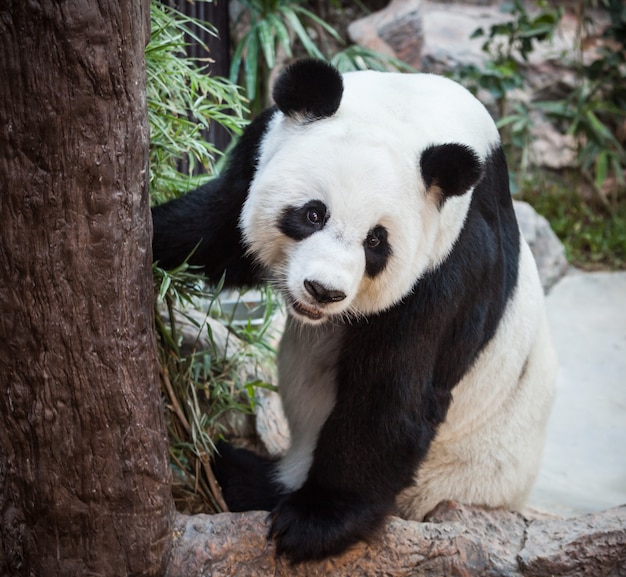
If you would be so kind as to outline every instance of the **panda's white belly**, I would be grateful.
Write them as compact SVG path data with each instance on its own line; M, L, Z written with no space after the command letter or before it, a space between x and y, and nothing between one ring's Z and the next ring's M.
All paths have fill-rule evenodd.
M334 407L336 390L336 367L344 328L327 323L319 326L306 325L288 318L282 339L278 358L279 380L279 390L290 428L291 442L289 450L281 460L278 467L278 480L288 489L295 490L304 483L313 459L313 453L320 430Z
M522 240L518 285L494 337L482 352L471 369L453 391L453 400L444 423L440 426L426 458L417 472L415 485L405 490L398 498L400 513L405 517L420 520L442 500L455 500L463 503L520 508L529 493L540 465L546 425L553 398L557 364L545 313L543 294L532 255L526 243Z

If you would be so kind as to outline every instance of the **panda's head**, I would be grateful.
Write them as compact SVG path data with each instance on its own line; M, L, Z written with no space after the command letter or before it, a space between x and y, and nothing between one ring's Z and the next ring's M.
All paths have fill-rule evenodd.
M320 61L304 60L289 67L276 82L273 94L277 109L261 141L257 169L239 222L250 253L270 271L293 316L310 324L344 316L363 316L383 310L403 299L425 272L441 263L449 253L462 228L470 203L472 191L482 176L487 156L499 141L496 127L483 106L470 94L454 82L434 75L357 72L340 75L333 67Z

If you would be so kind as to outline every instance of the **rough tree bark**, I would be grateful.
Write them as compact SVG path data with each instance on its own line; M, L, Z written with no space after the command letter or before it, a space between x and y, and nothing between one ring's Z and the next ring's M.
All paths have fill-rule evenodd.
M145 101L143 51L149 28L149 0L5 0L0 7L0 574L5 575L71 576L76 575L158 575L164 573L170 548L173 513L167 456L167 440L160 404L156 351L153 330L149 202L146 179L148 135Z

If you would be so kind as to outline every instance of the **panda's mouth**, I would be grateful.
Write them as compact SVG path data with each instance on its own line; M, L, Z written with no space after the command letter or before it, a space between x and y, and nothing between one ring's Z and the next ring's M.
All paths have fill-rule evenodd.
M310 319L315 321L320 320L324 317L324 313L321 309L314 307L306 305L298 301L291 299L291 305L292 309L297 313Z

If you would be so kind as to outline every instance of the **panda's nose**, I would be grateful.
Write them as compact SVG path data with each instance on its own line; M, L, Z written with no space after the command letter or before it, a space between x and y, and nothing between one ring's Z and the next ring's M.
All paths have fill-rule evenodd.
M332 302L338 302L344 300L347 296L341 291L328 288L316 281L305 280L304 285L306 290L317 302L325 304Z

